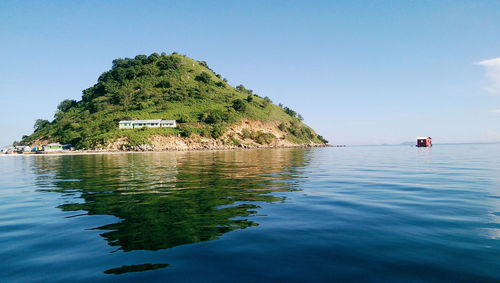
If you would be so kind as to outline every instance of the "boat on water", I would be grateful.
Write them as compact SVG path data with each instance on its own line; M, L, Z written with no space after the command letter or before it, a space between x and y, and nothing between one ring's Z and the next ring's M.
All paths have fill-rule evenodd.
M430 137L417 137L416 140L416 147L432 147L432 138Z

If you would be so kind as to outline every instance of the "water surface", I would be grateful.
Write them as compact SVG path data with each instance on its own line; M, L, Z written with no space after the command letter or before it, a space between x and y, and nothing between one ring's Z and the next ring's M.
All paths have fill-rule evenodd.
M213 152L180 152L61 156L0 156L0 278L4 281L167 281L321 281L344 280L381 281L500 281L500 144L477 145L438 145L430 149L401 146L223 151Z

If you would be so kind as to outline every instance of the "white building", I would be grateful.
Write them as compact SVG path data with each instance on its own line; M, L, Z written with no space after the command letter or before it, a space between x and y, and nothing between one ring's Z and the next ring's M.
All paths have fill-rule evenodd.
M130 129L147 127L151 128L164 127L176 127L176 120L168 120L156 119L154 120L130 120L120 121L119 124L119 128L122 129Z

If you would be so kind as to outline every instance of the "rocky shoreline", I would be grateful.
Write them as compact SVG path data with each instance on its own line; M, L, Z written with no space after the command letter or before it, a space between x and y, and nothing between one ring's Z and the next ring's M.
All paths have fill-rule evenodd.
M290 134L280 128L280 121L263 121L247 119L243 119L238 122L227 126L226 131L220 137L215 138L198 134L190 134L190 136L153 134L146 138L139 141L128 136L124 131L124 136L112 139L96 145L92 149L52 152L38 152L38 154L76 154L130 152L154 152L177 151L196 151L219 150L253 149L266 148L297 148L320 147L326 147L330 146L311 139L302 141L290 139ZM31 146L38 146L50 143L49 139L34 141Z
M200 147L185 149L171 149L155 150L149 147L143 147L139 146L129 150L115 150L97 149L79 150L56 152L45 152L39 153L29 152L21 154L0 154L0 156L42 156L73 155L79 155L102 154L111 154L134 153L151 153L174 152L220 151L235 150L267 149L301 148L333 147L335 146L327 144L303 144L305 145L283 146L241 146L237 147L233 146L209 147Z
M183 141L181 142L177 139L172 142L164 143L160 143L144 144L135 146L124 143L110 144L108 146L94 150L94 151L127 152L141 152L184 151L193 151L216 150L225 150L248 149L257 149L286 148L297 148L320 147L327 147L331 145L319 144L292 144L288 143L284 144L278 144L278 143L262 145L250 144L228 145L217 141L213 141L202 143L191 143Z

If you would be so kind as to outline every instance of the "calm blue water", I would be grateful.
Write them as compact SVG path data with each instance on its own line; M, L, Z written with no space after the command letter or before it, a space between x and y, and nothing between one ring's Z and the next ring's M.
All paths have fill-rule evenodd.
M218 152L179 152L68 156L0 156L0 281L182 281L293 281L320 281L347 280L388 282L425 281L500 281L500 144L477 145L438 145L430 149L401 146L224 151Z

